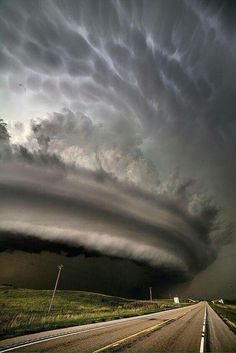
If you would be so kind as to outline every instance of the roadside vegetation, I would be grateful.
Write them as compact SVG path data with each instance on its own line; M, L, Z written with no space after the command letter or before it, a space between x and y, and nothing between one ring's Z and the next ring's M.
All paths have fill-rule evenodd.
M78 291L57 291L50 314L47 313L52 293L51 290L16 289L9 286L0 286L0 319L1 323L0 334L1 339L31 333L71 326L98 322L122 318L151 313L187 305L188 303L175 304L170 299L148 301L134 300L111 296L93 293Z
M225 303L223 304L218 303L212 304L214 303L210 303L211 306L216 312L223 320L236 335L236 301L225 301Z

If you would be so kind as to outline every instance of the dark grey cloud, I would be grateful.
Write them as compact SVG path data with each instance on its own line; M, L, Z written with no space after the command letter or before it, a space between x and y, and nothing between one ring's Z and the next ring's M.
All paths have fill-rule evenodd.
M51 250L54 241L56 253L66 244L64 251L69 253L76 248L115 257L125 258L150 265L164 271L178 273L178 277L183 279L190 278L214 260L221 242L218 238L222 233L222 228L217 224L218 216L218 209L209 201L188 191L193 184L192 180L181 184L171 185L174 189L171 197L170 190L162 193L158 196L131 185L119 182L101 169L100 174L66 165L58 157L52 165L53 156L42 157L42 152L34 153L28 152L24 149L14 147L10 159L2 160L0 181L1 203L1 210L0 227L2 235L7 234L9 238L9 250L15 244L15 250L22 250L25 240L29 245L24 251L29 251L33 236L39 239L38 251L43 250L46 242ZM224 241L228 241L228 234L224 233Z
M50 190L46 188L44 173L56 180L55 176L66 180L66 195L71 186L68 178L77 178L83 190L87 176L91 183L84 189L90 194L89 188L94 186L94 196L102 186L109 195L112 187L128 197L135 211L139 204L153 208L149 222L127 216L129 210L116 211L110 206L110 213L99 206L92 213L90 200L85 208L88 219L97 212L104 221L108 233L115 227L118 237L125 224L128 231L139 234L136 223L153 245L156 234L163 247L180 253L184 263L184 267L192 275L214 260L220 246L233 238L233 229L223 225L218 207L206 196L211 193L229 221L233 221L235 210L235 162L236 136L235 115L236 109L235 90L236 27L234 19L236 8L234 1L181 1L161 0L131 1L127 0L111 1L96 0L34 1L20 0L16 1L2 1L0 5L0 86L1 115L9 121L12 145L0 145L4 173L17 174L21 180L14 180L2 189L12 201L17 185L26 191L21 194L22 203L28 196L25 206L27 210L34 204L33 225L15 223L30 236L54 236L54 231L35 227L36 207L33 196L29 197L29 184L36 183L36 190L40 184L45 191L39 204L48 202L53 208L57 203L69 218L75 215L62 196L58 202L55 195L49 200ZM156 224L155 207L161 212L167 212L171 218L177 211L178 217L190 228L188 241L184 241L187 232L179 233ZM191 237L203 247L202 256L188 242ZM135 237L131 242L132 254L124 255L133 260L141 256L134 252ZM76 213L81 213L80 195L76 203L72 202ZM120 256L120 251L113 250L112 256ZM181 177L172 171L179 167ZM157 200L153 201L149 193L156 195ZM150 257L143 260L150 264ZM87 226L86 231L94 231ZM103 205L102 197L99 202Z
M179 280L178 274L169 271L159 273L156 269L124 259L120 259L103 256L90 256L81 254L76 256L70 257L47 252L32 255L28 253L19 251L2 253L0 258L1 274L1 279L2 283L11 283L21 288L27 287L40 289L43 288L51 288L56 274L57 264L62 262L64 265L63 272L60 278L59 289L83 290L93 292L97 292L133 298L149 299L149 293L148 286L153 283L153 294L159 296L164 294L169 286ZM34 278L38 279L37 284ZM11 267L8 266L11 262Z
M7 252L11 253L17 251L21 251L25 253L40 253L45 252L54 253L70 257L81 255L81 254L87 257L98 257L102 255L98 253L100 252L90 251L85 248L77 246L75 247L68 245L65 241L59 242L54 242L49 240L45 240L38 238L34 236L12 232L2 231L1 234L0 252Z
M219 209L195 187L195 181L191 179L181 180L176 172L168 185L160 183L156 170L146 166L144 156L137 148L140 142L138 137L126 122L115 124L112 128L100 125L95 126L89 117L82 115L76 116L71 110L65 109L59 113L53 113L46 118L31 122L31 128L27 142L28 148L20 145L12 145L7 138L2 143L0 184L1 204L0 228L1 238L1 251L22 251L36 253L45 251L74 256L81 254L126 259L158 269L160 276L167 277L167 283L189 280L214 261L220 248L232 240L233 228L221 223ZM136 180L125 178L125 170L120 178L116 170L106 164L106 155L115 151L123 162L127 157L127 173L131 171L130 164L137 161L136 171L142 176L143 170L147 176L155 174L148 188L139 188ZM63 152L70 147L84 149L82 155L90 154L95 157L96 167L94 171L80 168L70 156L71 152L62 160L57 146L58 140ZM22 132L24 125L17 123L15 129ZM118 161L112 158L112 162L116 165Z

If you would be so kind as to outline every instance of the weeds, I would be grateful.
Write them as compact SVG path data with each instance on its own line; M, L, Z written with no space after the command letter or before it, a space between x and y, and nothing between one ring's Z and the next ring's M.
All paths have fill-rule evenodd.
M47 313L52 293L52 291L44 290L15 289L10 287L0 286L0 305L1 315L0 313L1 322L0 337L5 338L30 333L71 326L98 322L151 313L176 307L170 300L150 301L133 300L93 293L74 291L57 291L51 313Z

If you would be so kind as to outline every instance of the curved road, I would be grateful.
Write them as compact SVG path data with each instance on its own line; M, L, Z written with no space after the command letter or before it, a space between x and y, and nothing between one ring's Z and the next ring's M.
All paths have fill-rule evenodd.
M0 348L1 352L39 352L94 352L98 353L115 351L146 352L198 352L202 351L221 352L232 352L236 351L236 336L231 332L227 326L211 308L207 303L203 302L183 308L177 309L132 318L74 327L28 335L0 341ZM203 327L204 317L206 315L206 330L205 335Z

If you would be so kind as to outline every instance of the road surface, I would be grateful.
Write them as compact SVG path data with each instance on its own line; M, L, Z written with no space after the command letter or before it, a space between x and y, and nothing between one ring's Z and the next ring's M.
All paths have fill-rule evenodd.
M126 319L123 319L101 323L80 326L28 335L0 341L0 348L1 352L13 351L14 352L93 352L99 353L102 352L120 351L131 352L198 352L202 351L221 352L232 352L236 351L236 335L233 334L226 325L210 307L206 302L201 303L178 309ZM204 336L203 322L206 314L206 331Z

